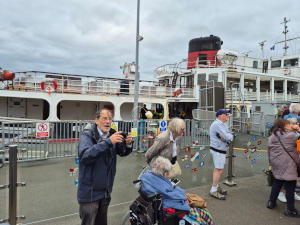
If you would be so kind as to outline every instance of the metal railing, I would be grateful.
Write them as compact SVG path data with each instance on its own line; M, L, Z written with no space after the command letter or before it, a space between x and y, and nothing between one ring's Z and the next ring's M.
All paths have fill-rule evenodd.
M228 101L232 101L230 100L236 101L240 101L240 92L239 90L235 90L231 91L232 90L228 90L225 92L226 100ZM252 91L250 92L245 90L244 93L244 101L257 101L257 92ZM271 101L272 99L271 93L270 91L266 91L264 92L260 92L260 101ZM299 101L299 95L293 94L290 91L287 95L287 101ZM277 101L285 101L283 93L280 93L275 91L274 94L274 100Z
M104 78L85 76L73 75L55 74L43 72L21 72L16 74L17 77L12 81L10 81L4 89L8 89L12 91L22 91L45 92L49 90L42 86L48 86L51 88L51 92L58 93L86 94L95 95L130 96L134 95L134 80ZM173 95L178 89L165 86L159 86L157 82L151 81L140 81L140 86L139 95L146 97L165 97L188 98L194 98L194 88L180 88L182 93L178 96ZM54 78L49 78L50 75Z

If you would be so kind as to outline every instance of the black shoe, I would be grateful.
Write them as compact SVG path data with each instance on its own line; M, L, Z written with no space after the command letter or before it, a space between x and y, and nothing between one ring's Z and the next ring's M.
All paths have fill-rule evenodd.
M276 205L277 207L276 202L275 203L271 202L271 201L270 199L267 203L267 208L272 209L276 207Z
M300 215L296 209L292 211L291 211L287 209L286 209L284 213L285 216L292 217L300 218Z

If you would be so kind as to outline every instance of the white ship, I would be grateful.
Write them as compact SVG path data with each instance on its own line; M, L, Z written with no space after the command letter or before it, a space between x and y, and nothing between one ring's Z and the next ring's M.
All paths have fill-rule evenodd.
M190 40L188 58L177 63L160 66L155 71L156 81L140 81L139 100L139 108L144 104L159 117L166 119L175 116L179 116L183 110L186 114L185 118L192 118L192 110L198 108L204 108L213 110L234 104L245 106L249 112L253 102L267 102L271 103L286 102L299 102L300 82L299 54L293 55L285 55L275 58L253 58L246 55L239 55L232 51L225 51L221 49L222 41L218 36L212 36L197 38ZM105 107L114 111L114 120L133 120L133 105L135 65L126 63L122 66L124 79L71 74L65 74L36 71L14 72L0 71L0 117L23 118L54 121L63 120L82 120L93 119L97 109ZM287 41L285 37L285 46L287 50Z

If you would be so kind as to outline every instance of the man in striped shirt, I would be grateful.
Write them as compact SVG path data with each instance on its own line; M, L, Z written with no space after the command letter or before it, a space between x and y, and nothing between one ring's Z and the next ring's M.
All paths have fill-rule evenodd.
M214 163L213 178L213 182L212 186L210 190L210 195L218 199L225 200L227 192L218 185L218 183L223 172L224 167L226 159L226 152L228 148L229 143L233 140L233 135L229 131L227 125L225 124L229 118L229 110L219 109L216 114L217 119L213 122L210 128L210 151Z

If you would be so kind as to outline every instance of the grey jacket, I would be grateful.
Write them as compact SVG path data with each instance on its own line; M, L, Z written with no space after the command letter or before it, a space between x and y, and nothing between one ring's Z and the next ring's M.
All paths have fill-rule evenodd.
M160 156L164 157L170 160L171 162L173 150L173 144L174 144L170 139L170 131L168 130L160 134L156 137L154 142L152 146L148 149L145 155L147 163L150 163L153 158ZM178 139L176 142L177 150L177 155L179 155L180 147Z
M276 133L280 139L282 143L293 158L293 159L289 156L287 152L284 150L276 136L273 134L269 137L268 141L269 159L273 174L276 179L283 180L291 181L297 179L297 167L294 159L299 165L300 161L299 156L297 152L296 146L296 142L299 136L295 132L291 131L287 131L282 134L279 132Z

